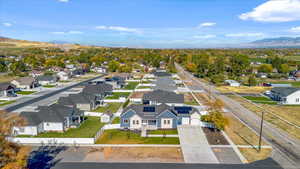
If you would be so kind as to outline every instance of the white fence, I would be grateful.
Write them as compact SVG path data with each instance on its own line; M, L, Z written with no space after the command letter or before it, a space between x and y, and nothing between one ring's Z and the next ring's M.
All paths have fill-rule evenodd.
M125 80L125 82L140 82L142 80L134 79L127 79L129 80Z
M136 92L142 92L153 91L153 89L149 88L145 88L147 89L137 89L133 90Z
M73 145L80 144L94 144L94 138L32 138L26 137L28 138L16 137L9 137L8 140L12 142L23 144L58 144L75 144Z
M140 86L147 86L151 87L156 86L156 84L150 83L141 83L137 86L139 87Z
M134 91L132 90L128 90L122 89L118 89L116 90L111 91L114 92L125 92L130 93Z
M118 99L104 99L103 102L108 103L122 103L126 102L126 98L120 98Z
M103 130L116 129L120 129L120 127L121 129L120 124L107 124L103 126Z
M84 116L88 116L101 117L103 114L104 113L94 112L84 112Z

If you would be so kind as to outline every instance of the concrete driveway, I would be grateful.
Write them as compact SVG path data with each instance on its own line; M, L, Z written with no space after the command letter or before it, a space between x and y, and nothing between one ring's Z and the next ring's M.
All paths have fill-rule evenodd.
M203 131L200 126L180 125L182 126L178 126L178 132L181 146L184 158L185 163L219 163L215 155L210 147L205 135Z

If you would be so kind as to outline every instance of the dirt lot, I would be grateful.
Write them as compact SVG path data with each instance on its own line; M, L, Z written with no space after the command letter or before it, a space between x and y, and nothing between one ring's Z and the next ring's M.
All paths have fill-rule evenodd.
M202 127L203 130L210 145L229 145L229 144L225 138L220 131L215 131L209 128Z
M133 92L130 98L142 98L145 93L148 93L146 92Z
M184 94L184 101L186 104L193 105L199 105L192 95L191 93L182 93L180 94Z
M223 93L228 93L232 92L239 93L252 93L259 94L271 89L272 88L266 87L259 87L261 86L253 87L242 86L238 87L224 86L219 86L221 87L217 87L216 89Z
M149 147L108 147L104 148L95 148L89 151L86 156L84 160L84 161L89 162L97 161L98 162L102 162L100 161L107 162L170 162L174 162L178 163L179 162L183 162L183 158L182 153L180 148L167 148L159 147L161 148Z
M240 152L242 153L249 163L252 162L259 160L262 160L267 158L271 155L272 149L262 149L261 152L256 151L258 150L247 148L239 148Z

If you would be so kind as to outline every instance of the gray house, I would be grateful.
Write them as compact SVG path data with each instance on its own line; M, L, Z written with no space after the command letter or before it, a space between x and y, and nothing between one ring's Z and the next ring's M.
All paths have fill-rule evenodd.
M37 79L38 83L42 85L47 85L54 84L58 81L58 77L56 76L48 75L44 75L42 76L38 76Z
M156 105L152 106L146 105L135 105L133 104L124 109L120 117L121 119L121 128L134 130L135 129L140 130L145 127L147 130L166 129L173 129L177 128L177 125L187 125L191 124L192 119L195 114L200 120L199 112L195 108L188 106L169 106L165 104Z
M271 99L272 99L279 102L281 104L287 104L296 105L300 105L300 88L290 87L276 87L271 89L271 93L270 95Z
M23 89L29 89L34 88L38 86L38 84L35 78L31 77L23 77L16 79L10 82L13 84L18 88Z
M15 92L16 88L16 86L10 83L0 83L0 97L9 97L16 96Z
M160 90L154 90L154 91L146 93L143 96L143 104L146 104L155 105L163 103L167 104L171 106L172 105L183 105L184 101L184 95L182 94L176 94L175 92Z
M104 100L102 99L108 95L111 95L113 90L113 89L112 85L104 83L100 83L98 84L92 85L88 85L82 90L82 94L83 93L87 95L92 95L96 96L96 101L97 99L98 104L103 104L102 100Z
M17 127L13 127L13 135L38 135L39 133L48 132L63 132L69 129L70 128L75 128L79 126L84 120L84 113L78 109L77 108L69 107L57 104L54 104L50 106L42 106L38 107L38 111L34 112L23 112L19 115L25 119L26 123L24 126Z
M79 109L85 111L90 111L94 109L98 106L97 99L97 97L93 95L89 95L84 93L81 93L77 94L71 94L67 97L60 97L57 103L65 106L72 107L74 106Z

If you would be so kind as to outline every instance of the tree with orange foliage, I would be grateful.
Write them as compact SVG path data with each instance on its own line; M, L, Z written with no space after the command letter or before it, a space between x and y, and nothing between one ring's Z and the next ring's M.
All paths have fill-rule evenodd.
M5 169L25 169L26 167L27 162L27 157L29 149L8 141L7 141L6 137L10 135L12 127L18 125L24 124L24 122L19 116L15 115L9 115L5 112L1 111L0 114L0 125L1 123L0 130L0 168Z

